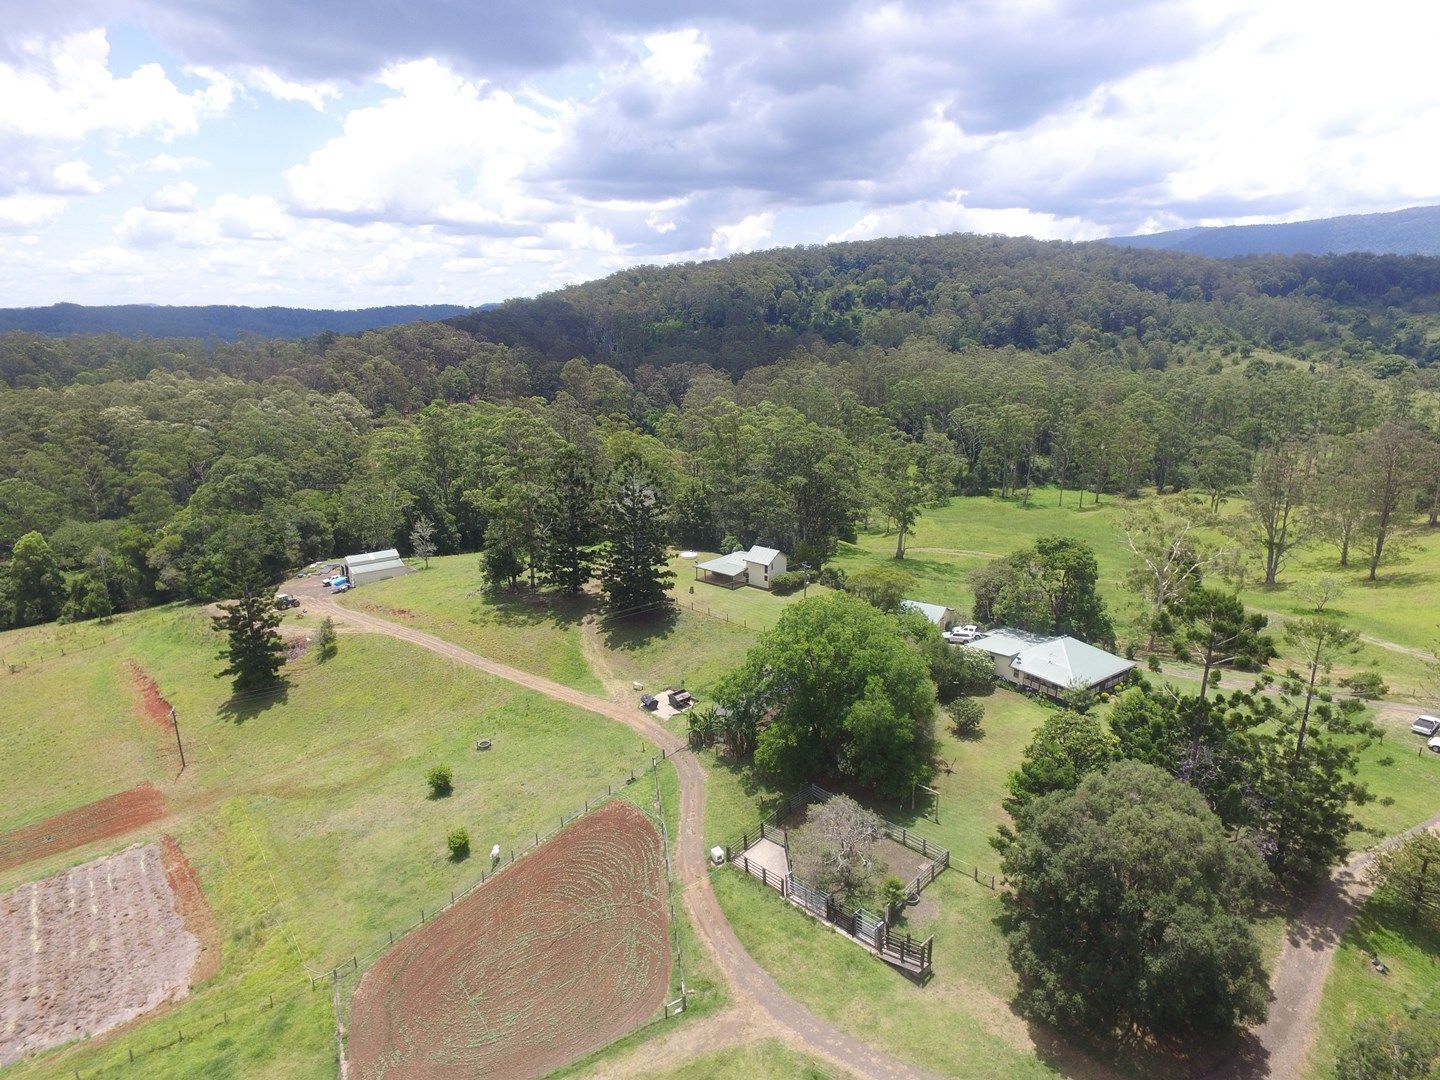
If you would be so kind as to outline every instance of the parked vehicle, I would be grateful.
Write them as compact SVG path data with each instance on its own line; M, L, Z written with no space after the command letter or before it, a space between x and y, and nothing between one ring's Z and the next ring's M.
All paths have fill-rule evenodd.
M943 636L945 640L953 644L967 644L982 636L979 630L973 626L962 626L944 632Z
M341 593L349 591L353 588L352 583L347 579L342 578L337 581L334 586L332 592L335 593Z
M276 605L281 611L300 606L301 601L296 597L287 593L281 593L276 595Z
M1437 754L1440 754L1440 736L1430 738L1427 742L1427 748L1431 751Z
M1422 713L1411 725L1411 731L1416 734L1427 737L1440 735L1440 717Z

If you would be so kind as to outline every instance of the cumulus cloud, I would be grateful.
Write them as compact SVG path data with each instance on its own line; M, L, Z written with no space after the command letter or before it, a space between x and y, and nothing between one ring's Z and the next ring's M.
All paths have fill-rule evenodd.
M120 266L111 249L137 252L156 279L247 295L345 296L490 299L548 288L640 262L710 257L779 243L966 230L1081 239L1142 229L1380 209L1436 199L1440 88L1428 71L1440 13L1403 0L1372 0L1363 21L1337 0L905 0L702 3L698 0L498 0L470 19L437 2L226 0L76 0L18 11L0 48L0 227L19 236L70 227L70 249L49 256L51 267ZM120 19L143 26L184 67L147 63L117 71L102 24ZM65 204L108 207L80 224Z

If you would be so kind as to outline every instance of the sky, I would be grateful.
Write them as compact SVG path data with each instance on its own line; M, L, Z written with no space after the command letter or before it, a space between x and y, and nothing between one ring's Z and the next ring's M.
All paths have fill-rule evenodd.
M346 308L399 303L485 303L561 287L635 265L705 259L781 245L964 231L1078 240L1197 225L1295 220L1440 202L1440 80L1432 75L1440 5L1422 0L980 0L952 3L785 0L220 0L0 0L0 307L72 303L224 303Z

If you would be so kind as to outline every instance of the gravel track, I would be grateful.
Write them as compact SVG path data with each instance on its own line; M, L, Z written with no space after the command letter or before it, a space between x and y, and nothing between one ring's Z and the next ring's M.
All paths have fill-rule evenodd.
M722 972L739 1007L765 1018L787 1042L852 1074L877 1080L938 1076L909 1065L848 1034L791 998L743 947L724 914L711 886L704 848L704 770L680 738L639 711L499 663L436 636L338 604L331 598L312 599L310 606L351 630L381 634L422 647L456 662L621 723L642 734L670 754L678 773L681 799L678 868L683 898L697 937Z

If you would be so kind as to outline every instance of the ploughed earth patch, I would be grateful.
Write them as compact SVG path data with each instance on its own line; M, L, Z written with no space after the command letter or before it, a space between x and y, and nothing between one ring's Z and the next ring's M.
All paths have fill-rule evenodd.
M42 857L78 848L94 841L123 835L146 824L163 818L168 813L164 795L157 789L146 782L134 788L58 814L39 822L0 835L0 871L8 870Z
M491 1076L517 1080L542 1076L635 1029L660 1010L669 984L670 956L664 858L660 835L648 817L631 804L615 800L590 813L385 952L363 978L352 1003L347 1054L353 1076L425 1078Z
M133 660L129 664L136 688L140 695L140 709L143 715L154 724L167 730L172 729L171 706L163 696L154 680Z
M137 845L0 894L0 1068L30 1054L79 1038L99 1035L186 996L194 983L214 972L219 957L214 923L193 874L175 842L167 837L162 843Z

